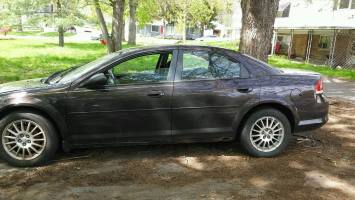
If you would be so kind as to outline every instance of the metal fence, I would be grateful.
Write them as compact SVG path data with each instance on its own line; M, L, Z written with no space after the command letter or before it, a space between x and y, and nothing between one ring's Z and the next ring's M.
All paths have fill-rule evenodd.
M353 31L346 30L348 31L338 31L334 37L333 37L330 55L327 63L325 63L333 68L351 69L355 69L355 37Z

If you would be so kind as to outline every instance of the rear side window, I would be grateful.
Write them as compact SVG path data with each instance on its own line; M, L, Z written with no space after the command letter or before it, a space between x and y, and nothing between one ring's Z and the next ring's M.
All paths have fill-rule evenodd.
M200 51L185 51L183 55L183 68L182 79L185 80L192 80L207 79L211 79L213 78L212 71L209 64L209 56L208 52Z
M243 67L241 63L234 61L231 60L225 56L218 54L213 54L211 55L210 64L212 65L212 69L214 70L215 77L222 79L239 78L245 78L249 77L249 74L247 70Z
M220 79L243 78L249 78L249 73L241 63L234 61L223 55L215 53L211 53L206 51L184 51L183 56L183 61L182 80L192 80L215 79Z

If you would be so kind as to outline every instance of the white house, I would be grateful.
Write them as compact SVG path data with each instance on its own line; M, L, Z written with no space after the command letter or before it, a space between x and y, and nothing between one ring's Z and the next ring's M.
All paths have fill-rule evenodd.
M278 16L275 21L274 30L273 46L272 53L281 54L285 54L292 58L298 58L323 64L328 64L335 67L338 66L349 68L355 66L355 0L291 0L281 0L279 7Z

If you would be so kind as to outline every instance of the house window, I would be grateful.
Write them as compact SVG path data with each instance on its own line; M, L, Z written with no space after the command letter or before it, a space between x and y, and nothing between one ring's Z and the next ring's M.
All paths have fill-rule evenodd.
M338 9L355 9L355 0L339 0L338 3Z
M152 25L151 27L151 31L154 32L159 32L159 26L157 25Z
M318 47L321 49L328 49L330 46L330 37L328 36L320 36Z

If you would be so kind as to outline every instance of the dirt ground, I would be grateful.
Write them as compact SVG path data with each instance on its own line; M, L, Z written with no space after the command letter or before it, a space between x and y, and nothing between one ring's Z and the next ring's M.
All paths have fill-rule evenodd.
M57 160L48 166L29 169L12 168L0 160L0 199L59 199L152 199L319 199L355 199L355 105L348 102L332 99L329 123L321 129L311 132L311 136L306 138L295 137L286 152L275 158L254 158L244 154L236 144L230 143L204 144L172 145L128 147L76 151L70 154L61 154L57 156Z

